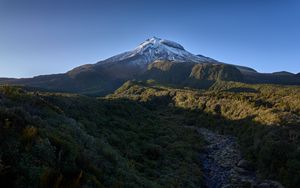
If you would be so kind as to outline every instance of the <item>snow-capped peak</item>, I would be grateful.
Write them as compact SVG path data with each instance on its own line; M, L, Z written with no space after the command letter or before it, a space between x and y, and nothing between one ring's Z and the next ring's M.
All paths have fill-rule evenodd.
M192 62L196 63L211 62L215 61L213 59L195 55L185 50L183 46L175 42L168 40L162 39L155 37L151 37L153 38L148 39L139 45L138 47L131 51L123 53L105 60L106 63L113 62L125 61L131 64L146 65L153 62L157 60L161 60L177 62Z
M182 50L186 50L181 45L175 42L167 40L162 39L155 37L151 37L153 38L148 39L142 43L137 47L137 49L141 49L147 47L145 46L150 45L155 48L156 47L158 47L160 45L166 45L170 47L177 48Z

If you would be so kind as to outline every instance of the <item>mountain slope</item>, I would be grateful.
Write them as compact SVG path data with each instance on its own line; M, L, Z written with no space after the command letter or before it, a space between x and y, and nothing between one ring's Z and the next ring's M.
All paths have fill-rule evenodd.
M243 72L245 79L244 81L247 83L257 83L272 84L291 85L300 85L300 77L293 74L287 74L286 72L272 73L267 73Z
M133 79L157 79L161 81L189 86L198 87L207 81L206 88L214 80L227 80L251 83L268 83L279 84L300 85L300 77L295 75L283 73L267 74L262 74L257 72L252 68L224 63L202 55L195 55L189 52L181 45L175 42L155 37L148 39L132 50L112 57L94 64L88 64L77 67L63 74L43 75L31 78L19 79L14 79L0 78L0 84L14 84L27 86L41 88L53 91L66 92L73 92L91 95L105 95L112 92L126 81ZM171 69L167 71L158 70L154 70L154 66L158 66L167 68L169 65ZM204 64L206 65L197 65L193 72L189 70L196 64ZM196 70L205 70L200 77ZM205 72L209 73L208 77L202 75ZM149 71L149 66L152 67ZM221 74L224 76L219 76Z
M230 65L222 64L210 64L204 63L206 64L196 64L193 68L190 77L200 80L213 80L218 81L216 80L233 81L243 81L243 76L241 72L235 67Z
M131 60L126 63L141 65L146 65L153 62L157 60L161 60L177 62L193 62L195 63L210 62L212 63L217 61L207 57L195 55L187 51L179 44L175 42L154 37L149 39L142 43L135 49L131 51L120 54L112 57L106 60L100 62L97 64L108 64L114 62L118 62L126 60ZM140 58L130 59L133 57L138 57Z
M196 64L192 63L179 63L168 61L164 61L158 60L148 65L148 70L142 75L140 77L141 80L156 80L157 82L166 83L170 84L181 85L186 82L187 78L188 79L191 72L192 67Z
M271 74L276 75L280 75L289 76L293 76L294 74L290 72L285 71L282 71L278 72L274 72Z
M242 73L235 67L231 65L222 64L202 63L179 63L167 61L156 61L148 65L148 70L144 74L139 77L142 80L150 80L152 79L156 81L161 83L170 84L178 86L183 87L207 88L212 85L216 81L220 80L235 81L242 81L243 77Z
M137 78L146 72L149 64L157 60L170 61L180 63L192 62L195 63L215 63L217 61L210 58L197 56L187 51L178 43L154 37L140 44L138 47L131 51L125 52L94 64L89 64L77 67L63 74L45 75L23 79L0 79L0 83L5 84L13 84L44 88L53 91L57 91L74 92L93 95L104 95L113 91L124 83L125 81Z

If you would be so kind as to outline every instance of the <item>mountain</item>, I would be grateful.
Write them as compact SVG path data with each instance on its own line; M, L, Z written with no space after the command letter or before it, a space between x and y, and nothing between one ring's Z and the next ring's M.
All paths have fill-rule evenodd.
M108 64L125 61L129 64L142 65L140 66L146 65L153 62L157 60L161 60L177 62L189 62L200 63L205 62L216 63L217 61L213 59L203 56L198 56L191 53L185 50L183 46L175 42L158 38L154 37L146 40L142 43L136 48L134 50L117 55L110 58L97 64Z
M195 55L189 52L181 45L175 42L154 37L143 42L134 49L98 62L94 64L88 64L77 67L63 74L43 75L30 78L14 79L4 78L0 78L0 84L10 84L23 85L37 88L41 88L52 91L67 92L73 92L91 95L105 95L113 91L124 83L125 81L133 79L154 79L171 84L178 84L185 86L202 87L206 87L215 81L220 80L235 81L251 83L268 83L283 84L300 85L300 77L294 75L282 73L266 74L262 74L257 72L252 68L224 63L202 55Z
M154 62L149 64L147 70L144 74L139 77L140 80L147 80L152 79L162 83L176 84L177 85L185 83L186 80L189 79L190 74L192 69L195 64L196 63L179 63L168 61L167 61L158 60Z
M281 71L279 72L274 72L271 74L276 75L280 75L291 76L295 75L293 73L285 71Z
M241 72L235 67L230 65L220 64L210 64L204 63L206 64L196 64L193 68L190 76L196 79L203 80L213 80L218 81L216 80L233 81L241 81L243 80L243 76Z
M292 85L300 85L300 77L294 74L283 71L281 72L271 73L267 73L249 72L243 72L245 80L244 81L244 82L249 83L271 84Z
M238 65L232 65L234 66L240 70L242 72L252 72L256 73L257 72L256 70L249 67L242 66ZM208 57L201 55L197 55L197 56L206 58L211 60L215 62L213 63L225 64L227 63L222 63L218 61ZM231 65L233 64L229 64L227 65Z
M222 80L227 81L242 81L243 77L242 73L235 66L224 64L202 63L181 63L175 62L158 60L148 65L148 69L143 75L138 78L141 80L147 80L152 79L157 81L161 83L171 84L184 87L185 86L200 88L208 88L216 81Z
M31 78L15 79L10 79L4 78L0 79L0 83L5 84L14 84L42 88L52 91L79 92L77 93L103 95L113 91L120 86L126 81L130 79L134 79L146 72L149 64L159 60L169 61L179 63L216 63L217 61L210 58L197 56L185 50L183 46L175 42L154 37L153 38L146 40L133 50L112 57L94 64L88 64L77 67L63 74L43 75Z

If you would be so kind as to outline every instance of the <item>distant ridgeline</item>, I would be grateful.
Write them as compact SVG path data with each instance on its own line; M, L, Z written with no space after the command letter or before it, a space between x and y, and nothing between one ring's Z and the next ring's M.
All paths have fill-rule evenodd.
M294 74L286 72L279 72L270 74L258 73L252 68L235 65L226 64L205 56L199 55L195 55L185 50L183 46L175 42L154 37L147 40L142 43L132 51L125 52L94 64L89 64L77 67L63 74L44 75L31 78L18 79L0 78L0 84L10 84L27 86L46 89L50 91L68 92L72 92L90 95L105 95L112 92L119 87L125 82L132 79L141 80L153 79L165 83L197 88L207 88L212 85L215 81L221 80L226 81L235 81L247 83L261 83L291 85L300 85L300 78L299 74Z

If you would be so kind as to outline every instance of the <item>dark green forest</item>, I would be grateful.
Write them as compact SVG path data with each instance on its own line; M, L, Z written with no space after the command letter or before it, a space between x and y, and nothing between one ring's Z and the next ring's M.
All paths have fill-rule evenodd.
M0 179L1 187L137 187L187 187L198 187L201 183L202 175L200 165L197 156L203 142L196 133L188 129L182 131L180 117L174 117L170 119L138 102L124 99L99 99L71 94L48 93L38 92L30 92L23 88L4 85L1 89L0 110L0 160Z
M242 151L246 158L251 161L261 176L279 181L287 187L292 188L300 184L300 87L256 84L247 84L235 82L217 81L210 88L205 90L186 88L175 88L171 86L160 85L153 80L149 80L144 82L128 81L111 95L97 98L74 94L46 92L24 87L14 86L0 86L0 187L200 187L203 183L203 172L199 157L206 142L196 132L186 127L191 126L205 127L223 134L237 136Z

